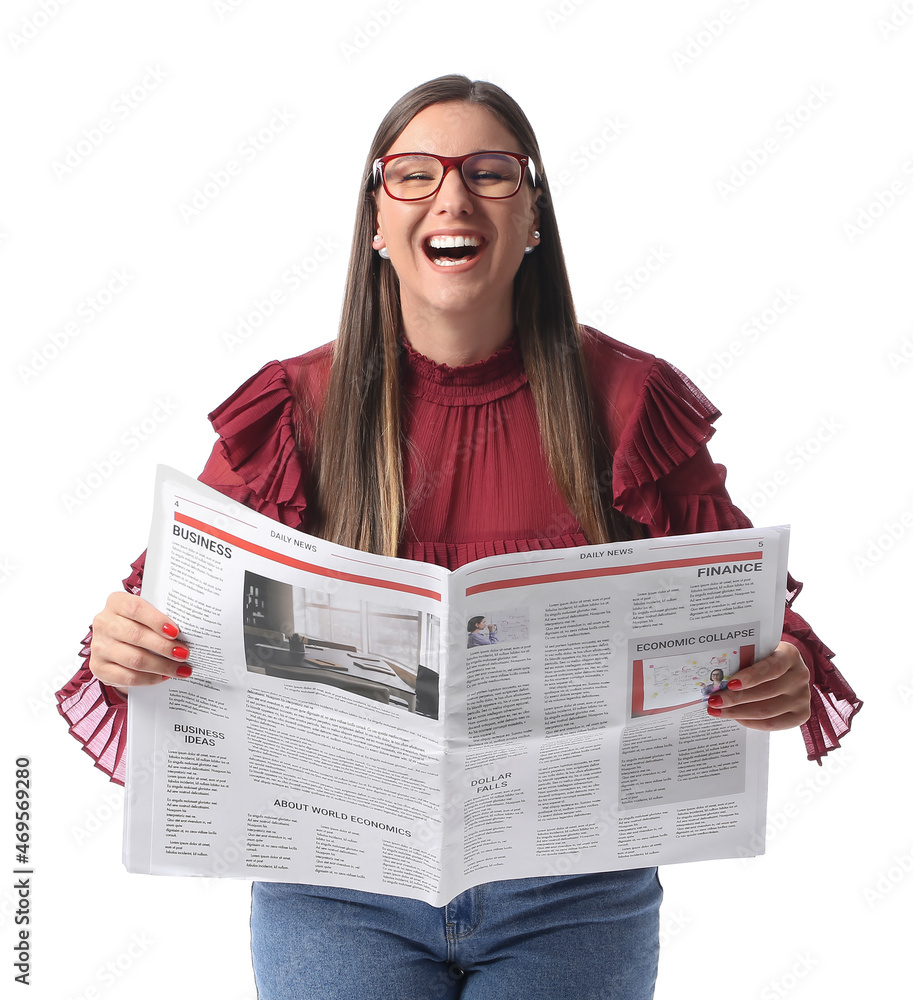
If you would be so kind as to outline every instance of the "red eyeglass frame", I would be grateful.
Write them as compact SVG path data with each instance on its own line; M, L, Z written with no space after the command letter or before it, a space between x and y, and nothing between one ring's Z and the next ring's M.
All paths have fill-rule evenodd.
M515 196L519 191L528 170L532 182L535 186L534 169L528 157L511 151L499 150L481 150L456 157L447 157L421 151L405 152L387 155L375 159L372 166L372 177L375 185L379 176L386 194L392 199L405 202L422 200L434 196L439 191L450 168L457 168L462 182L471 195L491 200L501 200ZM444 168L437 187L426 195L413 199L397 197L387 187L384 169L387 163L399 158L409 156L421 156L433 158L440 162ZM493 196L480 194L470 189L462 172L462 165L471 158L488 154L495 154L511 157L520 164L520 174L517 187L510 195Z

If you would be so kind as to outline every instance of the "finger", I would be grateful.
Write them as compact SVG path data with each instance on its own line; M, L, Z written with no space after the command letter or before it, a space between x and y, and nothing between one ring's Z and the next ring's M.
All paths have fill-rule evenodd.
M778 650L748 667L740 669L734 677L730 678L727 684L727 689L734 692L747 690L780 677L788 671L790 665L788 658Z
M97 672L90 659L90 666L93 671L106 686L115 689L124 697L128 697L130 690L134 688L154 685L173 680L171 675L135 671L131 671L118 665L107 662Z
M140 674L152 674L160 680L177 677L184 678L191 676L193 667L185 661L190 652L182 647L172 647L163 654L136 644L117 640L108 632L93 637L89 666L93 673L105 683L115 686L128 684L153 683L146 678L139 678Z
M131 688L141 686L147 686L172 680L172 674L156 673L134 670L94 653L90 657L88 665L93 675L108 687L117 690L122 696L126 696Z
M121 591L110 594L105 610L109 610L118 616L134 620L144 625L157 634L172 639L176 639L180 632L178 625L168 616L164 614L140 596Z
M189 650L186 645L164 635L136 620L120 616L116 616L106 621L104 636L105 641L113 641L147 650L165 658L184 663L189 658Z
M783 693L771 697L723 706L708 705L708 711L717 716L737 721L773 718L779 715L789 714L800 709L802 700L792 693Z
M788 728L806 722L811 714L810 693L806 677L799 668L783 676L745 692L731 694L727 692L711 697L708 701L707 713L714 717L731 719L746 724L753 721L761 723L754 728Z
M90 659L90 666L94 673L105 683L114 686L134 686L158 683L167 678L191 676L192 669L188 664L179 662L132 644L115 641L107 641L99 650L93 649Z
M709 714L735 719L769 716L777 711L796 712L809 711L810 697L808 686L800 677L789 674L783 677L744 692L731 693L727 692L712 696L707 702Z
M104 609L93 621L93 655L100 651L104 656L106 644L113 640L148 649L164 657L185 662L190 654L186 644L174 641L179 634L179 628L172 620L138 595L117 592L110 595Z
M710 696L707 703L710 708L735 708L742 705L770 700L783 696L787 696L799 698L803 695L807 687L799 677L789 672L752 687L743 690L733 691L725 690Z
M89 665L94 675L110 686L121 688L159 683L164 679L190 676L192 670L187 662L190 649L158 631L177 631L177 626L146 601L137 596L119 592L109 596L105 609L94 619L91 653Z
M797 707L808 706L810 701L809 672L796 646L784 642L768 657L740 673L750 674L748 687L730 684L726 690L708 700L709 707L728 707L766 700L782 696L793 698Z

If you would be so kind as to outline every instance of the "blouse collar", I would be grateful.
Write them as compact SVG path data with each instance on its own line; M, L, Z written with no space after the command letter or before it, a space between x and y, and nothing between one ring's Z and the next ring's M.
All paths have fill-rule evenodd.
M516 336L512 336L506 345L487 358L467 365L454 367L436 362L421 354L403 339L402 370L404 392L445 405L461 405L485 403L513 393L527 381Z

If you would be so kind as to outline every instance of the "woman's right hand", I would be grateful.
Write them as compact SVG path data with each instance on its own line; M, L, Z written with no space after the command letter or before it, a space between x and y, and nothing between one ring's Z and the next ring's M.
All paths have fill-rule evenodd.
M118 590L110 595L102 612L94 618L89 666L93 674L104 683L126 695L130 687L156 684L174 677L189 677L193 670L186 662L190 652L185 644L178 642L179 628L173 621L141 597Z

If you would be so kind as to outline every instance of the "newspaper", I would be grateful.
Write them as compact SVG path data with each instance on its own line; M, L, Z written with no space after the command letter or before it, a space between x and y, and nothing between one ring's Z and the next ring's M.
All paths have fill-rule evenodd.
M193 677L130 691L124 864L130 871L156 874L222 876L349 887L422 900L438 906L483 881L613 870L764 852L768 735L707 715L706 698L740 669L773 650L781 638L789 528L750 529L501 555L472 562L452 572L433 564L377 556L294 531L173 470L160 466L143 593L175 619L190 650Z

